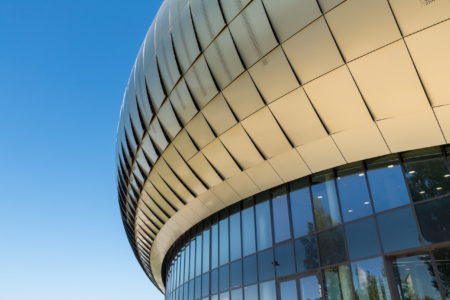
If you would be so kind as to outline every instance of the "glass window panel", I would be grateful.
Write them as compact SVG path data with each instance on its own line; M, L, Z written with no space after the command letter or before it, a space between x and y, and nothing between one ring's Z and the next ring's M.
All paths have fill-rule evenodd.
M318 268L319 264L317 253L317 245L315 237L307 237L295 241L295 252L296 260L297 272L301 273L313 269Z
M219 287L221 292L229 289L229 265L225 265L225 266L220 267L219 272Z
M290 199L292 219L293 229L295 238L309 234L314 233L314 221L313 217L311 200L309 187L307 182L303 181L296 181L290 184Z
M297 289L296 280L292 280L290 281L285 281L280 283L280 296L281 300L294 300L298 299Z
M209 295L209 273L207 273L202 275L202 297L205 297Z
M230 216L230 260L233 261L237 259L241 258L241 248L242 250L241 243L241 217L239 212L235 213Z
M243 300L243 294L242 289L236 289L231 291L231 300Z
M201 276L200 276L195 279L195 289L194 298L196 299L200 299L201 295Z
M243 261L244 285L248 285L251 284L256 283L257 279L256 259L256 255L251 255L253 256L245 257Z
M242 261L240 260L230 264L230 287L232 288L237 287L242 285Z
M276 295L275 282L273 281L267 281L269 282L260 283L259 287L260 293L260 300L276 300Z
M184 286L184 293L183 295L184 299L188 299L188 298L189 294L188 296L189 288L188 290L189 285L187 282Z
M191 280L189 283L189 289L188 300L193 300L194 298L194 280Z
M268 193L263 193L256 196L258 201L262 201L255 206L256 216L256 224L257 242L257 246L258 250L262 250L272 246L272 232L271 225L270 206L269 197Z
M367 163L369 170L367 174L375 209L378 212L404 205L410 203L409 198L401 167L396 156L387 156Z
M217 297L220 297L216 294L217 295L211 295L211 300L218 300L219 298Z
M211 268L213 269L218 267L218 261L219 263L218 254L219 245L218 236L218 224L214 224L211 228Z
M422 235L424 239L431 243L435 243L442 242L450 240L450 197L445 197L447 198L437 199L426 203L420 204L415 206L417 216Z
M334 178L332 172L329 172L313 177L313 183L317 182L319 184L316 184L311 187L312 191L314 211L316 225L318 230L322 230L327 228L341 223L338 203L337 198Z
M243 239L242 237L243 247L243 255L246 256L255 252L256 251L255 232L254 206L246 208L241 212L242 216L242 231ZM250 205L252 202L250 199ZM244 200L244 206L246 203Z
M357 259L376 255L380 253L380 247L377 235L375 220L372 218L365 219L345 225L347 242L348 251L350 259Z
M322 266L327 265L336 264L347 260L347 255L345 246L344 235L342 227L337 228L322 232L318 234L318 240L320 257L320 261Z
M434 252L434 256L442 285L444 289L447 300L450 299L450 248L442 248L444 249L435 250Z
M269 249L262 252L258 253L258 269L259 281L269 280L270 279L274 278L274 264L273 253L273 249Z
M301 299L316 300L320 300L321 298L321 288L317 276L309 276L300 279L300 285Z
M219 221L219 228L220 232L219 233L220 245L219 249L220 257L220 266L229 262L229 229L228 218L226 218Z
M273 210L274 224L275 242L277 243L291 238L290 222L289 213L286 184L282 186L277 188L273 190L273 195L272 206Z
M210 229L203 231L203 273L207 272L209 271L210 261Z
M189 273L190 267L189 269L190 257L190 246L187 246L185 249L185 267L184 282L187 282L189 279Z
M358 163L344 169L338 170L337 184L343 217L344 221L351 221L372 214L372 208L366 181L366 175L361 164Z
M190 268L189 275L190 273L189 279L193 279L195 276L195 257L196 253L195 246L195 240L192 240L190 244Z
M420 150L407 153L404 154L405 164L404 162L405 174L410 190L413 201L418 201L435 197L446 194L450 192L450 173L447 167L447 163L443 157L439 148L432 148L430 149Z
M195 275L197 276L201 275L202 271L202 234L201 234L197 236L196 241L196 246L197 244L196 251L196 266Z
M401 299L441 299L441 295L436 285L436 278L432 266L430 256L426 253L409 256L395 258L393 262L393 266L397 284Z
M230 299L229 294L229 292L224 292L226 293L221 293L220 296L220 300L228 300Z
M353 277L353 281L356 293L359 300L387 300L391 299L389 288L384 267L383 259L380 257L370 259L353 263L352 262Z
M250 286L244 287L244 299L247 300L259 300L258 295L258 290L257 285L254 285Z
M350 270L347 265L340 266L324 270L323 275L324 273L325 294L325 298L331 300L354 300L356 299L353 292L352 281Z
M216 270L211 271L211 294L216 294L218 291L218 273L218 269L214 269Z
M407 207L392 211L379 215L378 219L381 237L382 242L385 252L396 251L416 247L421 245L420 235L417 229L412 211L410 207Z
M289 242L279 246L275 247L275 256L276 276L279 277L287 276L295 273L295 267L294 254L293 243Z

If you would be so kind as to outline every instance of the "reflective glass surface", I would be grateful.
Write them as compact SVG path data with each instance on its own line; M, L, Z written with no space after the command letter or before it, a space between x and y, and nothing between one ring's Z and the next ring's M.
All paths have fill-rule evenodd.
M169 251L163 266L166 285L166 297L171 300L198 299L271 299L275 297L299 297L315 299L322 295L324 299L409 299L422 300L450 298L450 196L446 191L447 157L440 147L386 156L344 166L300 179L266 191L232 205L206 219L187 232ZM399 285L395 290L389 290L388 279L392 286ZM443 189L439 192L435 188L442 185ZM314 290L311 286L322 287Z
M391 298L383 262L381 257L369 259L352 263L353 281L357 297L361 300L370 300L375 299L386 300L390 300Z
M294 274L296 270L295 266L294 248L292 242L290 242L277 246L275 249L275 269L277 277L282 277Z
M315 237L304 237L306 238L299 239L295 241L295 252L297 272L303 272L317 268L319 264L316 239Z
M314 211L316 226L318 230L322 230L327 228L341 223L341 219L339 210L339 206L337 198L334 176L331 172L329 172L313 177L313 183L318 183L311 186L312 192Z
M314 226L314 222L312 210L311 198L309 184L304 180L291 183L290 188L290 199L294 237L298 237L313 233L315 231Z
M441 299L441 295L437 287L436 276L432 268L431 259L428 253L423 253L410 256L398 257L393 261L394 270L401 299L418 299L422 300L435 299Z
M378 255L381 251L378 239L375 221L373 218L369 218L354 222L346 225L345 228L347 240L348 251L350 259L358 259L366 257Z
M409 206L379 215L378 218L382 244L384 248L385 252L397 251L409 248L413 248L421 245L421 239L414 218L412 209Z
M369 171L367 172L368 180L371 191L375 209L378 212L404 205L409 203L409 198L401 166L397 157L388 156L383 158L373 160L367 163Z
M301 299L320 300L321 296L320 291L320 285L316 276L310 276L299 279L300 285Z
M292 281L288 281L282 282L280 284L280 300L288 300L297 299L297 287L296 280L290 280Z

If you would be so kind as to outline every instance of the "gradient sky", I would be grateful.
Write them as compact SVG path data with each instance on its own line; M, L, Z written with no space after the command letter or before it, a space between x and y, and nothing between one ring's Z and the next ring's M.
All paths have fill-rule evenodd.
M144 274L133 255L122 226L117 200L115 180L115 144L118 116L123 94L131 68L143 38L160 4L161 0L0 0L0 300L119 300L163 299Z

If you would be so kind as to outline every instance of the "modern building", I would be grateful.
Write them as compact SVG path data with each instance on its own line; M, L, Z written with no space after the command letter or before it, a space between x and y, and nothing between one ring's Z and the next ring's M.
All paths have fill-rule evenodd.
M165 0L150 28L138 55L125 93L118 132L117 153L119 202L126 233L137 259L152 282L171 300L223 300L362 299L366 300L407 299L415 300L450 299L450 165L450 0Z

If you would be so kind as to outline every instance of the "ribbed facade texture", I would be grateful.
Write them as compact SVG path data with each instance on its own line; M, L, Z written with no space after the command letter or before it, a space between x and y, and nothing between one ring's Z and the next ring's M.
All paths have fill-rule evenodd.
M450 182L446 146L450 141L450 0L165 0L147 33L133 68L124 97L117 139L118 194L123 221L130 244L143 270L168 299L326 299L450 299L449 231L450 207L448 201Z

